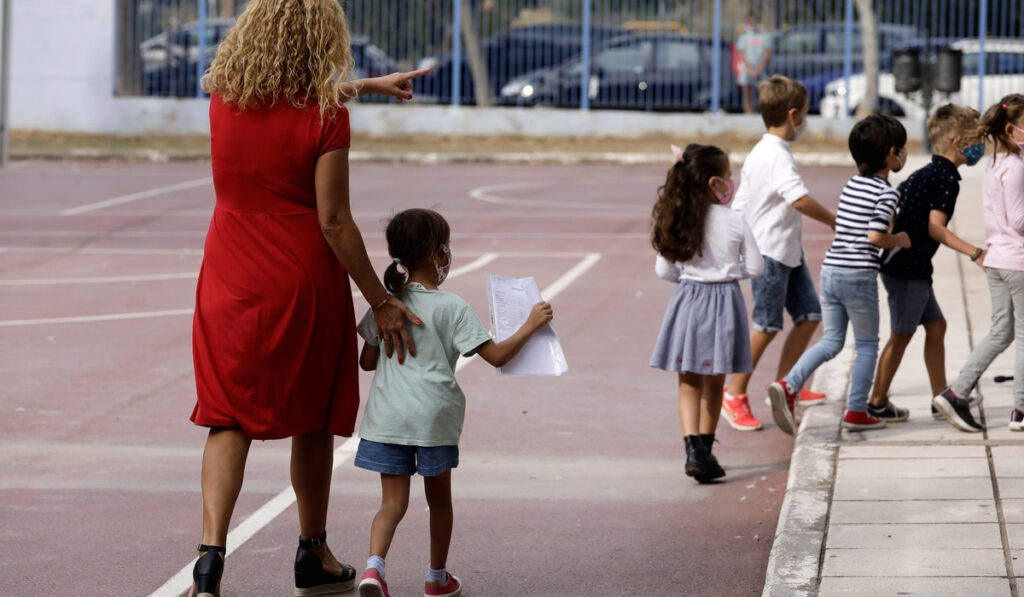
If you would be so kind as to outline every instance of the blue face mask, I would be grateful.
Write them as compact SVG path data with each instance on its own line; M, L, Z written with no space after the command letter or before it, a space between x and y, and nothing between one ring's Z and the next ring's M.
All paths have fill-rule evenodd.
M979 142L963 149L961 152L966 158L966 164L969 166L973 166L977 164L983 156L985 152L984 144Z

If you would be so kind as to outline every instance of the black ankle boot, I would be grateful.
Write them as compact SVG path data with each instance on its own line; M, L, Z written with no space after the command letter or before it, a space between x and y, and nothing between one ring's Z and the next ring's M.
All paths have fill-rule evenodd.
M224 567L223 556L226 552L225 548L220 546L210 546L201 543L196 550L204 554L198 558L193 570L193 578L196 589L195 597L213 597L219 594L219 589Z
M356 572L353 567L342 564L342 574L337 576L324 572L322 561L310 548L326 544L326 531L319 538L311 539L304 539L300 537L294 566L295 582L295 595L299 597L330 594L348 591L354 588L356 580Z
M699 436L693 435L688 436L684 436L686 451L685 473L690 476L698 479L708 474L707 465L707 452Z
M695 478L700 482L706 482L723 477L726 473L712 453L713 445L715 438L714 434L702 434L699 436L707 455L706 467L706 474Z

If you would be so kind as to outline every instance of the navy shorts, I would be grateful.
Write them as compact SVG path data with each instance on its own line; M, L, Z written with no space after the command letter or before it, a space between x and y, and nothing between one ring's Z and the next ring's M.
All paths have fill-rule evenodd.
M897 334L913 334L918 326L926 324L945 318L937 302L932 286L931 280L915 280L898 278L882 273L881 278L887 292L891 332Z
M428 447L382 443L361 439L353 463L358 467L384 474L411 476L418 472L421 476L428 477L437 476L459 465L459 450L457 445Z
M783 309L788 312L794 324L806 321L821 321L821 305L808 268L803 258L798 266L791 268L769 257L764 257L764 272L751 280L753 300L752 327L757 331L771 333L780 331L783 327Z

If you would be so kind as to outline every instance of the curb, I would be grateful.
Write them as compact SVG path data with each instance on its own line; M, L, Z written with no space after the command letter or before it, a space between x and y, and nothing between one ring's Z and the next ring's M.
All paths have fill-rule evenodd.
M541 164L567 165L590 164L645 165L666 165L671 162L668 153L614 152L514 152L492 153L459 152L351 151L349 161L359 163L446 164ZM10 159L21 161L115 161L149 163L190 162L209 162L209 150L163 150L159 149L107 150L92 148L75 148L63 150L42 150L13 148L10 152ZM850 157L844 153L794 153L794 158L800 166L852 166ZM741 164L747 153L730 153L730 159L735 164Z
M818 595L821 565L833 495L840 436L840 423L845 410L850 374L855 354L852 342L834 359L827 363L816 372L812 389L830 396L824 403L807 409L799 426L790 465L787 486L766 571L763 597L814 597Z

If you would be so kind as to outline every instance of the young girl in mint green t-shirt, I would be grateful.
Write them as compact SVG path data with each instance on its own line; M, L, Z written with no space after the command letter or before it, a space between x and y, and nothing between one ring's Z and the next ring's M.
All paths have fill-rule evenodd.
M370 555L359 588L361 597L388 597L384 563L397 527L407 510L411 476L417 472L424 477L424 489L429 508L431 541L429 569L424 594L428 596L454 597L462 593L461 580L445 571L453 523L451 496L451 469L458 465L458 444L465 413L465 397L454 376L458 357L476 355L495 367L502 367L520 351L532 334L552 320L552 307L544 301L535 305L523 326L508 339L496 343L465 300L452 293L439 290L451 267L450 226L439 213L424 209L408 209L393 216L386 229L389 254L394 259L385 272L384 283L390 293L397 295L424 323L406 328L416 348L415 357L402 360L390 357L393 341L388 337L380 338L371 311L364 316L357 329L365 341L360 358L361 368L375 371L359 433L361 438L354 465L381 473L382 502L371 526Z

